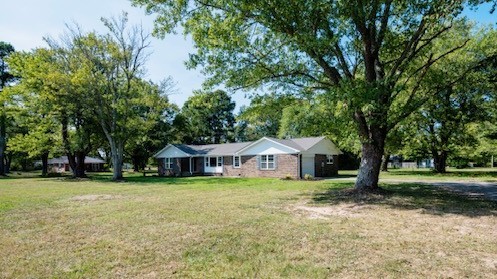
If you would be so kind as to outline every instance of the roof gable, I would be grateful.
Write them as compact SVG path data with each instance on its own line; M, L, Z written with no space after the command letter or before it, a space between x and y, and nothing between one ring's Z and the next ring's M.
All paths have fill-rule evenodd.
M253 142L245 142L241 143L230 143L220 144L198 145L183 145L180 147L188 150L192 150L193 154L199 156L221 156L226 155L231 156L241 149L251 144Z
M317 154L341 154L341 151L337 148L333 142L322 136L323 137L313 137L289 139L280 139L264 137L254 142L231 143L221 144L195 145L188 145L182 144L176 145L170 144L154 155L155 158L161 158L172 157L180 158L198 156L221 156L244 155L277 154L294 154L298 153Z
M69 161L67 156L62 156L60 157L48 159L47 163L50 164L69 164ZM99 158L92 157L86 156L85 159L85 164L101 164L105 163L105 161Z
M176 158L191 157L189 156L193 155L186 152L174 145L170 144L167 145L167 146L158 152L153 156L156 158L165 158L169 157Z
M320 137L313 137L297 138L291 139L291 140L302 148L302 151L308 150L309 149L320 142L327 137L322 136Z
M332 141L324 137L321 137L320 140L303 152L303 153L308 154L325 154L338 155L343 153L336 147L336 146ZM310 140L309 142L309 146L311 144Z
M271 138L264 137L259 140L239 150L236 154L239 155L249 155L270 154L294 154L299 152L298 146L290 146L279 140Z

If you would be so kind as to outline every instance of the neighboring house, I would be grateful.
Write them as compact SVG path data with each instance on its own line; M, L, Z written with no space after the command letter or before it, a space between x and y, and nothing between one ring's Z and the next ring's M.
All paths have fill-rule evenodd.
M61 156L61 157L49 159L48 162L48 171L58 173L67 172L71 170L67 156ZM86 156L85 159L85 169L90 172L103 171L104 167L105 161L98 158L90 157ZM37 164L41 165L41 160Z
M400 168L434 168L434 160L432 159L424 159L416 161L409 160L405 160L400 156L395 155L391 155L390 158L388 165L388 168L395 168L393 169Z
M342 153L333 142L323 137L298 138L294 139L279 139L264 137L254 142L200 145L177 145L169 144L153 156L159 161L159 175L163 176L196 175L213 175L255 177L278 177L303 178L306 173L314 177L327 177L336 175L338 170L338 155Z

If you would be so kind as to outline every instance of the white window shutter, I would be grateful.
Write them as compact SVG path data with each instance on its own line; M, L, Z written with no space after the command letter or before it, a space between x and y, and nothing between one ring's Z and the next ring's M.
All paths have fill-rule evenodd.
M260 155L256 155L256 160L257 170L260 170L260 162L261 158L260 160Z
M276 170L277 169L278 155L275 154L273 158L274 158L274 169Z

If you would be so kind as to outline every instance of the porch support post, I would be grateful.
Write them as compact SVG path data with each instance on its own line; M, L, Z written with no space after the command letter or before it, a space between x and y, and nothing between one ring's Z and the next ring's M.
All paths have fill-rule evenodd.
M300 180L302 178L301 171L301 164L302 156L299 152L297 155L297 176Z
M193 174L192 169L192 157L189 157L189 166L190 174L192 175Z

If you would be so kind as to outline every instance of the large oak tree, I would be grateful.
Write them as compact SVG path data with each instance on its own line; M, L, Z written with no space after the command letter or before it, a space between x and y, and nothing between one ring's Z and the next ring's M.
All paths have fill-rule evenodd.
M398 123L424 102L426 90L421 93L418 86L433 65L464 47L466 42L449 47L444 53L436 54L431 49L435 42L449 35L463 8L489 1L438 0L422 1L384 0L367 1L299 0L168 0L131 0L136 5L145 6L148 13L157 13L156 34L162 35L173 30L178 25L182 25L185 32L192 35L198 52L190 56L189 67L201 67L209 77L207 85L223 83L229 88L255 88L266 86L285 91L309 89L319 94L325 92L335 99L344 102L348 114L354 119L361 142L362 159L355 187L359 190L373 191L378 188L378 177L387 133Z

